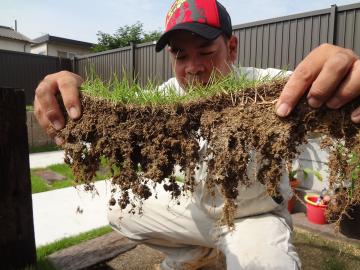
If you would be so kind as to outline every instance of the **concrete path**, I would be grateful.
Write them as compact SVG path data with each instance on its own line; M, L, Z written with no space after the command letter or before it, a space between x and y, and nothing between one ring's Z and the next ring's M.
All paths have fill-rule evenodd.
M96 228L108 225L107 214L107 204L110 197L110 181L103 180L95 183L97 194L92 194L83 190L82 185L77 188L72 187L34 194L32 195L33 203L33 210L35 233L35 237L36 247L44 245L69 236L73 236Z
M95 182L97 194L83 191L83 186L65 188L47 192L37 193L32 195L36 247L44 245L69 236L73 236L96 228L108 225L106 213L108 208L107 204L110 197L110 181L103 181ZM64 163L64 151L47 152L30 154L30 168L41 168L55 164Z
M30 162L30 168L32 169L37 168L41 168L49 166L49 165L58 164L64 163L64 151L53 151L49 152L46 152L30 154L29 156Z

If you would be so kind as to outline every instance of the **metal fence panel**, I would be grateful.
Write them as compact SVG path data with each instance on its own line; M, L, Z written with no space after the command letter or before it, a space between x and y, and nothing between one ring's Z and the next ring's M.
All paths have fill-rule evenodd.
M133 57L132 55L133 51L132 46L122 48L83 56L74 59L75 72L84 78L88 78L93 71L97 75L104 81L108 81L115 76L120 80L125 76L133 77Z
M37 84L48 74L60 71L61 70L71 70L71 59L60 59L62 58L44 56L33 54L10 51L4 50L0 50L0 85L15 88L24 89L25 93L26 104L32 104L34 99L34 95Z
M234 26L234 34L238 39L238 56L235 64L242 66L252 66L262 68L272 67L293 70L311 50L323 43L330 43L342 46L353 50L360 55L360 3L339 7L333 6L329 8L305 13L248 23ZM159 53L155 53L155 44L151 42L75 58L73 65L75 72L86 79L92 68L103 81L109 81L115 73L119 80L126 74L131 78L136 77L139 83L144 84L150 79L160 82L165 81L173 76L169 53L166 49ZM23 53L4 51L0 51L0 84L25 89L27 105L32 102L36 85L45 75L63 69L72 70L70 59L62 59Z
M154 43L152 42L144 44L140 45L137 45L135 51L135 75L141 85L146 85L149 80L155 80L159 81L163 78L157 72L157 63L158 59L154 47Z
M360 4L356 6L351 4L352 9L339 9L337 14L336 37L336 43L341 46L354 50L358 54L360 54Z

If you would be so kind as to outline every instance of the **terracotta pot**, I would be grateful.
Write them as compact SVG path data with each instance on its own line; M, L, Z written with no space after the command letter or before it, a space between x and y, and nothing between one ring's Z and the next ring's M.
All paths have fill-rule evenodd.
M296 201L296 197L294 195L288 202L288 209L289 213L292 213L293 211L294 206ZM295 193L295 189L299 186L300 182L297 178L293 179L289 182L293 193Z

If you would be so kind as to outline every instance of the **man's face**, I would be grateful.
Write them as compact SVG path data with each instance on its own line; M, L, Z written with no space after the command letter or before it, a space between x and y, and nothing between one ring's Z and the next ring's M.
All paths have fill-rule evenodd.
M169 49L171 56L173 68L176 77L182 88L186 88L190 84L199 83L205 85L207 84L212 73L214 71L216 75L227 75L231 70L231 64L235 61L237 53L237 39L233 36L229 39L225 39L222 35L212 41L205 40L199 36L188 31L183 31L179 30L174 33L169 42Z

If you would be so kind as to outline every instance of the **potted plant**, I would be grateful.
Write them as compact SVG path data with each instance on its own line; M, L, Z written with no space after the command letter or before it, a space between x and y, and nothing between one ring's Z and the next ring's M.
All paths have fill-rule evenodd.
M336 169L335 173L330 173L329 178L330 187L334 192L330 203L327 210L327 216L330 220L334 220L340 232L345 235L352 238L360 239L360 178L360 148L356 146L353 148L345 146L345 142L340 142L334 145L336 151L333 152L329 159L329 167L332 166Z
M289 183L292 190L293 194L295 194L295 189L299 186L300 182L300 181L297 176L300 171L304 176L304 180L308 178L309 174L311 174L315 176L318 180L322 181L322 176L319 171L314 170L311 168L302 168L300 167L296 169L292 169L292 168L291 164L288 164L288 171ZM293 211L293 209L296 201L296 197L294 195L288 202L288 210L291 214Z
M343 189L343 190L347 196L348 205L345 210L342 214L340 221L340 232L345 235L352 238L360 239L360 202L358 198L359 196L359 185L358 185L360 174L360 160L359 156L356 152L352 151L348 156L347 162L349 169L349 173L350 183L348 187Z

